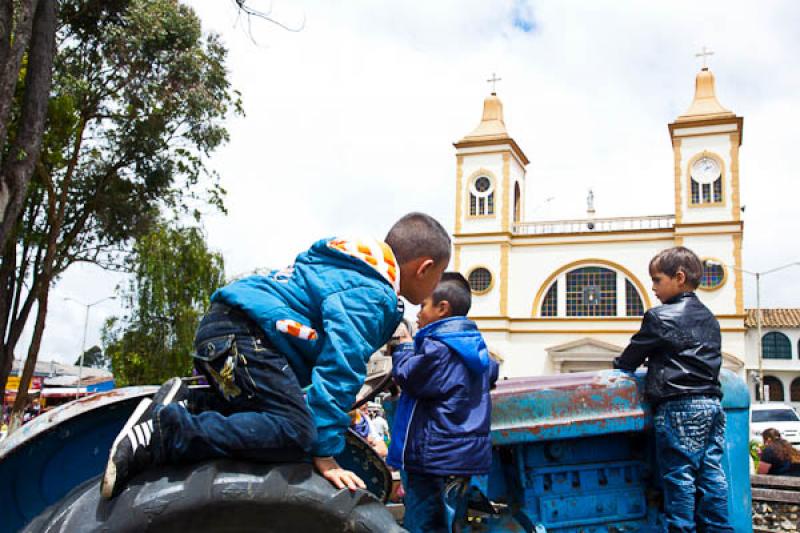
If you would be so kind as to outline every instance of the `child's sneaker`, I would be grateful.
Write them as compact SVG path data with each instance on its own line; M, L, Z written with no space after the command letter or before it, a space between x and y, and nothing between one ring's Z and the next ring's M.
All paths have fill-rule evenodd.
M109 499L118 494L128 480L151 464L153 460L152 451L150 446L153 430L153 401L149 398L145 398L139 404L115 440L111 448L107 465L101 483L101 493L104 498Z
M187 408L187 402L189 390L181 378L175 377L166 381L153 396L152 400L154 405L166 405L172 403L179 403L182 407Z

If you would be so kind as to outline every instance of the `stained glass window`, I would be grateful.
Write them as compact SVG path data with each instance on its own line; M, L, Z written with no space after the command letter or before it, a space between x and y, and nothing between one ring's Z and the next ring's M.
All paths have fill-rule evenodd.
M700 282L700 286L707 289L719 287L724 282L724 270L723 265L711 263L707 261L704 261L703 266L703 273Z
M470 216L480 216L493 215L495 211L493 186L491 180L485 176L481 176L473 180L470 191Z
M490 286L491 286L492 276L489 270L482 267L478 267L470 272L468 279L469 284L472 291L479 293L487 291Z
M762 356L766 359L791 359L791 343L789 339L785 334L778 332L769 332L762 337Z
M546 317L553 317L557 316L557 282L553 283L545 296L541 306L541 316Z
M691 203L696 204L700 203L699 183L692 179L691 182Z
M626 280L626 316L643 316L644 312L643 304L638 292L630 280Z
M568 273L566 277L567 288L566 293L566 308L567 316L613 316L617 315L616 272L605 268L597 267L584 267Z
M713 196L714 194L713 202L722 202L722 178L720 177L715 180L713 184Z

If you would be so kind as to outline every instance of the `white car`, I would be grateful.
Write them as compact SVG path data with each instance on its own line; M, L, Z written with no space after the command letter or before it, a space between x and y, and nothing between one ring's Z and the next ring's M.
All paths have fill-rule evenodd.
M762 403L752 403L750 409L750 438L758 442L762 442L762 432L770 427L778 430L783 438L792 444L795 448L800 448L800 417L792 406L788 404L776 402L766 402Z

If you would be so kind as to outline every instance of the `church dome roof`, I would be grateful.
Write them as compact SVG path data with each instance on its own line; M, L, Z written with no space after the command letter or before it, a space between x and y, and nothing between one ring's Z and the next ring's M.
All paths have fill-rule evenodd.
M697 74L696 81L696 86L694 98L688 110L677 118L675 122L683 122L704 120L718 118L734 117L735 114L721 105L717 98L715 90L715 79L713 74L705 67Z
M486 140L501 140L510 138L506 129L503 117L503 104L494 92L491 95L485 98L484 102L482 119L479 125L459 142L464 142Z

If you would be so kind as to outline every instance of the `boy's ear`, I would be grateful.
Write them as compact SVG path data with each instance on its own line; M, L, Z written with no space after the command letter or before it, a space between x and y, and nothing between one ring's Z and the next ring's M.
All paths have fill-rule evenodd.
M680 285L684 285L686 282L686 275L685 273L682 269L678 269L675 275L676 282Z
M452 313L452 308L450 302L446 300L441 300L436 306L441 316L450 316Z
M434 266L435 262L432 258L428 258L420 261L417 267L415 274L419 277L423 276Z

